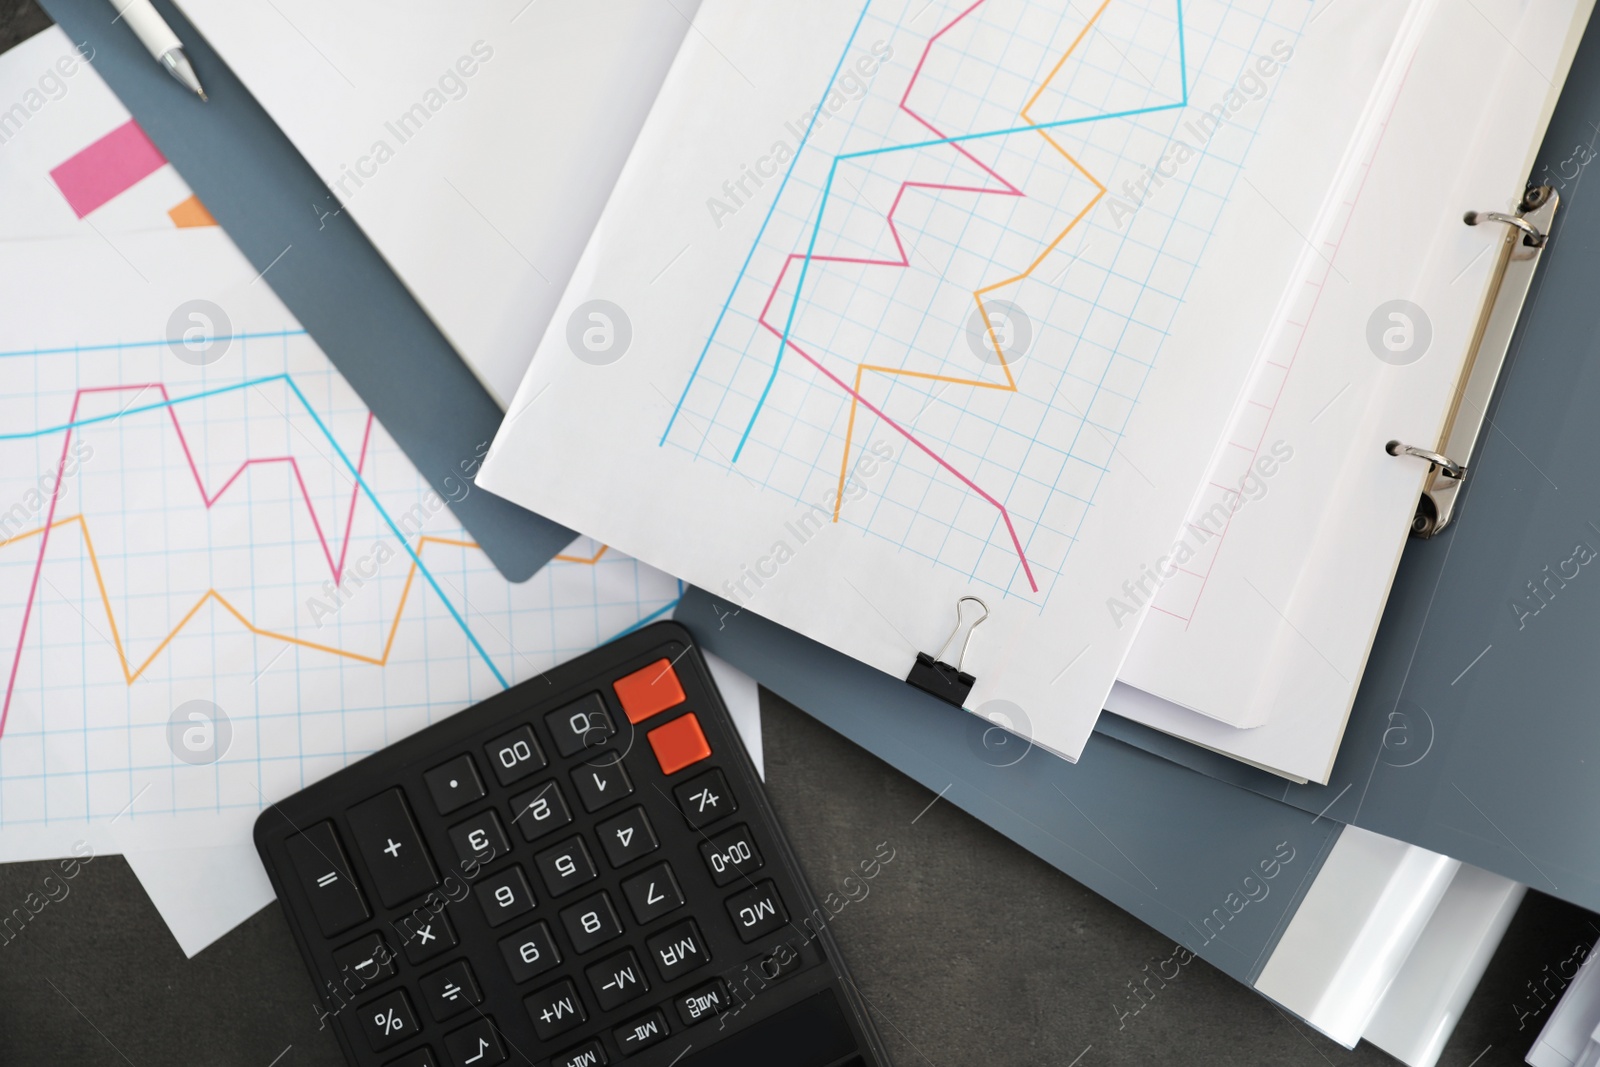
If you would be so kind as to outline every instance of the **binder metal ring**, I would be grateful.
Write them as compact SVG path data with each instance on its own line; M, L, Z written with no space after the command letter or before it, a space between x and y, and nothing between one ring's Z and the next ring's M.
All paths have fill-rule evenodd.
M1463 217L1464 222L1471 227L1486 221L1503 223L1524 232L1524 243L1531 247L1542 247L1548 236L1521 216L1495 211L1481 212L1468 210Z
M1465 466L1436 451L1404 444L1398 441L1390 441L1386 447L1388 454L1398 456L1402 455L1425 459L1432 465L1437 467L1445 477L1458 480L1464 477L1466 470Z

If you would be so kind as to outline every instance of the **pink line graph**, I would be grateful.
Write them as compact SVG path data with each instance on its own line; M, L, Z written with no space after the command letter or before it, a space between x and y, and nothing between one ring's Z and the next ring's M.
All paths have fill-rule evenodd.
M887 213L887 222L899 255L897 259L813 255L792 252L786 259L758 317L760 324L813 366L848 395L881 419L952 475L1000 512L1032 591L1039 589L1008 511L1005 506L900 424L823 366L823 364L766 319L791 264L797 261L829 262L873 266L909 268L910 261L894 215L908 189L1020 197L1027 195L957 142L947 142L950 147L1001 184L1002 188L905 181L901 183ZM928 39L899 103L899 108L938 138L943 139L948 136L912 109L908 102L931 51L940 38L987 1L976 0Z
M156 389L168 404L167 410L205 508L209 510L251 465L289 463L336 585L340 582L349 544L353 514L360 486L353 486L339 558L335 561L295 457L285 456L245 460L214 494L208 494L170 397L162 382L144 384L80 388L74 395L53 488L24 608L24 612L5 692L4 704L0 706L0 737L4 734L24 647L63 484L66 461L72 435L71 424L76 422L80 403L85 394ZM356 469L359 478L368 448L374 416L368 413Z
M1032 590L1038 592L1038 586L1029 566L1020 541L1007 510L1003 505L903 427L849 386L793 341L789 340L784 343L803 358L831 381L880 418L938 464L999 510ZM776 336L782 338L782 332L763 320L762 325Z

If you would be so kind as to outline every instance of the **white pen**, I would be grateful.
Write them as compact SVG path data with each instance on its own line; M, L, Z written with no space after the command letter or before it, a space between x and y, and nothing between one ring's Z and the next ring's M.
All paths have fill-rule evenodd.
M119 18L124 19L148 51L176 80L197 94L203 101L207 100L206 93L183 51L181 40L159 14L149 0L110 0L112 6L117 9Z

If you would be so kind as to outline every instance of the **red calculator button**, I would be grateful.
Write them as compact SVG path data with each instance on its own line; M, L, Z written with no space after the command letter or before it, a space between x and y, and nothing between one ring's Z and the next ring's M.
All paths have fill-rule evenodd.
M687 698L670 660L663 658L614 682L613 687L629 722L635 724L683 702Z
M689 713L651 731L647 735L663 773L670 775L710 756L712 751L695 714Z

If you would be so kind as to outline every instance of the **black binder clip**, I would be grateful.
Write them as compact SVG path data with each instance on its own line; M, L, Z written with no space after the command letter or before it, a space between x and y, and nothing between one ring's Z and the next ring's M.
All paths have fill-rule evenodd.
M961 707L975 684L976 678L960 669L973 630L989 616L986 604L978 597L967 595L957 600L957 622L949 637L935 656L920 651L906 681L910 684L956 707ZM963 619L962 605L970 600L982 609L982 614L968 624ZM956 642L961 637L955 665L945 662L943 656Z

